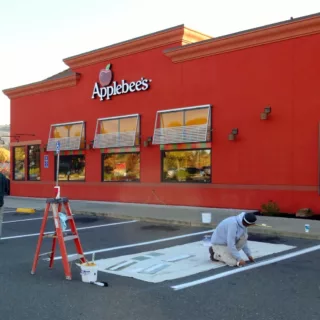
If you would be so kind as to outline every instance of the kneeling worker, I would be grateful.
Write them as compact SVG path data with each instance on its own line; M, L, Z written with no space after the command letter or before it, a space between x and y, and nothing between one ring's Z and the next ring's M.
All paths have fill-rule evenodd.
M248 234L247 231L247 227L254 225L257 219L254 213L247 213L243 212L237 216L229 217L220 222L216 228L211 238L212 247L209 248L210 257L212 261L220 261L230 266L245 266L245 261L241 257L239 251L243 250L248 257L250 262L254 262L251 252L247 245Z

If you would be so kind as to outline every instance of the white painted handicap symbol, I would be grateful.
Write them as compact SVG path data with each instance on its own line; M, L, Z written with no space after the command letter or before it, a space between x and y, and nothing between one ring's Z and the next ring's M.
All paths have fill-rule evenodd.
M131 277L140 280L155 283L181 278L222 267L226 265L219 262L210 262L208 248L200 241L153 251L149 251L137 254L127 255L113 258L97 260L95 261L98 267L99 271L110 273L121 276ZM296 247L285 245L249 241L248 243L254 257L259 258L292 249ZM240 252L244 259L247 259L244 253Z

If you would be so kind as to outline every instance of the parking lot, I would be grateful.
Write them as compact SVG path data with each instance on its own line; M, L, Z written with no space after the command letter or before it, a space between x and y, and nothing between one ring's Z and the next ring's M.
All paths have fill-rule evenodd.
M156 225L142 222L81 215L76 215L75 219L84 251L89 261L94 253L99 267L98 280L108 282L110 287L100 287L81 282L80 269L73 262L72 267L73 281L65 280L58 250L53 270L48 269L48 261L40 259L36 274L30 275L43 213L38 211L34 214L17 214L14 209L6 208L3 229L3 237L0 243L0 304L1 318L10 320L27 319L41 320L48 319L74 320L79 319L191 319L269 319L320 319L319 246L318 241L264 236L250 236L250 245L256 257L256 263L240 269L234 269L209 261L208 249L203 245L202 240L205 235L211 235L211 229L170 225ZM51 248L51 239L44 239L41 252L49 252ZM67 244L68 254L76 252L70 240ZM49 221L47 231L54 231L52 221Z

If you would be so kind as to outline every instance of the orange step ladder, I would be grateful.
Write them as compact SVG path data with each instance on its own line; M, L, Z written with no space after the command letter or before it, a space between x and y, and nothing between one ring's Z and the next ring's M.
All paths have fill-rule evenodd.
M57 240L59 244L62 260L65 276L67 280L72 280L71 268L69 262L77 260L81 260L81 263L85 263L86 261L80 241L79 235L76 226L70 207L68 198L51 198L46 200L46 206L42 223L41 228L33 263L32 267L31 274L35 274L38 261L40 256L50 254L50 259L49 268L53 268L55 252ZM64 234L60 220L59 211L60 213L63 206L70 226L71 234L66 235ZM45 230L49 216L50 207L52 210L55 229L55 234L49 234L45 233ZM43 238L52 238L52 249L50 252L41 254L40 253ZM65 241L73 240L78 254L73 255L68 258Z

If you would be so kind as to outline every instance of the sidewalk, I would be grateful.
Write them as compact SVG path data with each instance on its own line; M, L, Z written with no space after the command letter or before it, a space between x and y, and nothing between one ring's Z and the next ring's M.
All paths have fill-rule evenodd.
M135 219L143 221L156 223L175 224L189 226L200 226L215 227L220 221L229 216L236 215L243 211L249 211L251 210L209 208L199 207L176 206L141 204L94 201L77 200L69 200L73 213L78 214L83 214L102 215L122 219ZM258 216L257 224L265 224L271 227L253 227L249 229L250 233L301 238L320 240L320 221L302 219L267 217ZM10 208L31 208L39 210L44 210L46 198L30 198L7 196L5 199L5 207ZM212 213L212 224L202 224L201 217L201 212L207 212ZM310 232L305 234L304 226L307 222L310 226Z

